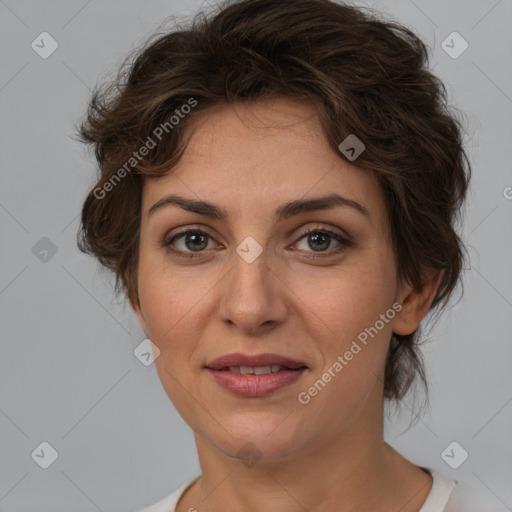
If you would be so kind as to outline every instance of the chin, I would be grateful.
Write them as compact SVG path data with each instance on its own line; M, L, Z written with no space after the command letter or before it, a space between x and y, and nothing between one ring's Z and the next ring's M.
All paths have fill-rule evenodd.
M275 438L271 439L263 436L259 439L247 437L239 437L217 447L227 455L242 462L249 467L256 463L273 463L284 460L292 456L297 449L297 444L288 438Z
M231 457L239 459L259 459L270 462L284 459L288 457L306 442L301 431L296 424L288 423L286 419L288 413L272 414L267 412L260 414L244 414L243 417L233 418L229 421L224 421L222 425L226 430L220 427L209 433L210 441L221 451Z

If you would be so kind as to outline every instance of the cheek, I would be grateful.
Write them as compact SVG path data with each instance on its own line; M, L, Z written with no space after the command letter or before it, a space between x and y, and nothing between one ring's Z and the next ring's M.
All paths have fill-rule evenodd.
M141 250L138 277L138 288L142 311L148 327L148 331L156 340L160 340L166 344L168 339L172 340L189 320L190 315L194 315L196 310L201 308L201 303L211 290L211 283L206 279L198 278L197 270L191 268L171 266L167 260L164 250L153 251L147 250Z
M392 307L395 291L393 260L374 257L337 273L328 279L313 282L303 278L297 281L297 294L304 298L301 315L304 323L322 356L322 366L311 377L307 384L310 388L303 389L311 399L312 410L336 416L353 414L373 389L376 382L382 378L392 331L392 320L396 314ZM339 403L340 408L333 408L328 404Z
M186 421L190 422L194 420L194 408L190 408L190 383L194 381L192 358L203 328L201 322L204 317L201 313L201 306L210 288L205 281L184 279L183 275L155 265L141 259L139 278L139 292L141 307L146 323L148 334L151 340L159 349L160 353L155 362L160 381L168 397Z
M373 302L369 300L372 294L358 292L356 287L347 295L338 291L331 294L331 302L323 307L318 312L322 322L317 329L310 332L316 343L316 348L322 355L322 366L315 370L305 382L297 397L304 414L312 418L326 417L325 422L333 433L344 425L348 425L371 401L375 406L375 410L379 409L380 393L379 389L383 383L385 364L392 332L391 323L393 312L390 302L383 300L383 295L375 293ZM387 322L381 320L381 315L387 313Z
M191 359L202 329L201 323L205 316L200 314L202 306L212 286L205 280L187 278L183 270L173 272L165 262L159 261L154 257L141 253L139 265L139 294L142 311L150 340L161 350L159 356L155 361L159 376L166 391L173 402L181 400L179 383L190 380Z
M324 334L318 337L331 349L341 350L367 328L373 327L376 321L391 308L395 294L395 274L392 260L387 252L378 251L368 252L366 257L355 261L343 268L324 276L311 276L303 275L295 279L293 287L295 294L303 300L302 312L311 320L306 320L306 325L315 326ZM388 322L382 327L379 322L379 330L385 331L386 336L391 333L391 326Z

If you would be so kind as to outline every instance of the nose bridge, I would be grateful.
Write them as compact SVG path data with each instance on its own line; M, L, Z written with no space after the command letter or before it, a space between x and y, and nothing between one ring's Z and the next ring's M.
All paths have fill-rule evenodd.
M261 246L253 237L248 237L236 247L232 262L233 268L231 275L231 286L241 288L236 292L262 293L266 294L269 283L268 274L270 271L268 265L269 256L268 251Z
M265 323L282 321L287 312L286 299L274 273L269 267L269 259L270 255L253 237L247 237L237 247L233 254L232 263L233 267L228 274L222 290L220 313L222 320L229 322L248 332L255 332Z

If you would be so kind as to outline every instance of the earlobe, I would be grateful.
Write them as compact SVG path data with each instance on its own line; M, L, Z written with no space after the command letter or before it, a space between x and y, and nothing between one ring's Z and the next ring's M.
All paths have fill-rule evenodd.
M403 294L402 308L395 317L393 321L393 333L400 335L408 335L417 330L422 320L426 316L437 293L442 277L443 271L436 269L428 269L425 273L423 283L419 288L415 288L408 287Z

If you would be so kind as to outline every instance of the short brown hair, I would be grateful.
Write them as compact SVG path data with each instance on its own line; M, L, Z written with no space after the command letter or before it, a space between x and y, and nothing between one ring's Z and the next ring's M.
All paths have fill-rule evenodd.
M328 143L335 149L350 134L355 134L366 146L356 165L376 175L386 201L399 279L419 287L426 268L443 269L442 280L432 306L445 306L459 280L464 258L464 247L453 226L460 215L471 172L462 141L462 124L448 111L445 86L428 70L427 46L407 28L382 18L368 10L324 0L243 0L221 4L219 11L208 16L199 13L190 24L152 37L124 61L116 78L102 89L96 88L78 132L81 140L94 146L101 177L88 195L83 206L79 242L80 250L93 254L116 275L116 290L123 290L133 304L138 304L137 269L143 176L161 176L169 173L185 149L184 130L191 120L219 104L275 98L279 96L314 102ZM393 335L385 370L384 397L398 400L404 396L417 375L427 388L416 332L409 335ZM133 154L159 127L167 125L166 134L146 156L134 160ZM168 120L193 99L195 106L175 124Z

